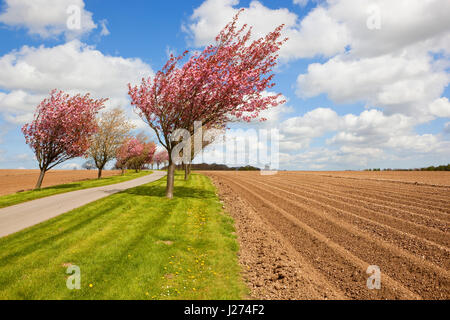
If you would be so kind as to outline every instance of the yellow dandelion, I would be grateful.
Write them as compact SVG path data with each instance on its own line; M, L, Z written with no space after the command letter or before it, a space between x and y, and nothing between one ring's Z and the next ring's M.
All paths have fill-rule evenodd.
M90 285L89 283L89 287L92 288L93 286L92 282Z

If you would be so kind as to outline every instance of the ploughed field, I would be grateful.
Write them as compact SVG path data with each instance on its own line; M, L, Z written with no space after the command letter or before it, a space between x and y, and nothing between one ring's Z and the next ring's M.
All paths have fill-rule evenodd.
M39 170L10 170L0 169L0 196L34 188L40 173ZM56 185L97 178L97 170L51 170L46 173L42 186L43 188ZM122 171L112 170L104 170L102 176L107 177L120 174Z
M361 299L450 299L450 232L450 172L280 172L275 175L264 176L257 172L202 172L213 179L228 210L236 220L237 233L241 243L240 262L254 298L307 299L331 299L338 298ZM366 283L369 276L366 272L369 265L379 266L381 271L381 290L369 290Z

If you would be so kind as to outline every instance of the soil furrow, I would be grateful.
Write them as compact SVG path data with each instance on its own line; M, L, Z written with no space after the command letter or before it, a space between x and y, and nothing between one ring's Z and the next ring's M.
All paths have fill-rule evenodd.
M285 299L309 296L322 299L336 299L340 293L351 299L450 299L450 237L448 237L450 213L450 186L447 173L440 175L421 173L417 183L351 178L336 176L326 176L318 172L280 172L275 175L262 175L257 172L204 172L213 178L217 187L227 190L226 203L239 211L242 225L238 230L239 242L259 245L256 256L239 258L242 264L258 271L249 271L249 282L254 298L272 297ZM380 266L382 286L380 290L368 290L366 269L370 265ZM239 230L254 230L253 236L239 237ZM340 174L371 177L370 173L354 172L344 172ZM397 175L414 181L416 172ZM433 187L433 181L439 181L441 186ZM256 224L250 225L247 221L260 221ZM332 294L325 294L327 286ZM389 176L398 177L394 171ZM279 257L286 262L279 263Z
M371 208L369 203L361 200L355 200L351 202L347 201L343 197L337 196L330 192L325 192L317 190L311 191L305 188L300 189L298 186L292 187L277 183L272 180L265 183L283 190L283 187L300 196L307 196L312 199L319 198L320 203L326 203L343 210L348 210L361 216L380 223L385 224L404 232L411 233L415 235L446 246L450 246L450 238L449 240L446 233L449 229L449 225L442 222L426 220L430 225L426 225L415 221L415 216L407 212L399 212L384 206L378 207L378 211Z
M311 210L315 213L321 215L324 210L328 214L333 214L334 218L328 215L324 218L329 220L337 226L345 226L346 229L352 228L353 224L357 228L364 227L363 232L368 232L372 233L376 237L383 243L391 242L388 245L389 249L394 250L398 249L399 242L405 250L397 251L400 254L407 255L407 258L413 259L417 263L421 264L426 263L425 258L436 265L429 267L434 268L437 273L443 273L448 275L446 270L438 267L443 264L448 264L449 250L447 247L439 245L397 230L388 226L357 216L345 210L340 210L328 205L322 204L315 200L306 198L290 192L280 189L282 192L287 194L287 197L282 197L268 189L260 189L288 202L294 207L298 207L306 211ZM410 255L407 251L409 251L413 242L415 248L427 248L417 252L413 251L417 256ZM385 233L383 237L380 237L371 230L375 230L380 227ZM297 201L293 200L298 197L302 197L302 203L310 201L314 202L314 205L306 204L304 205ZM367 237L366 233L362 233L362 237ZM403 244L405 237L407 241ZM395 243L396 247L391 246ZM355 229L353 233L357 232Z
M378 192L385 193L394 197L408 199L412 198L433 204L441 202L445 204L450 202L448 196L450 192L450 186L435 186L423 184L404 184L400 183L398 184L386 183L381 180L361 180L361 181L350 179L347 181L334 177L326 181L330 184L332 183L346 185L357 185L359 190L367 190L369 191L374 190Z
M384 186L379 188L375 186L362 186L356 183L351 184L351 183L342 184L328 181L324 181L318 185L325 185L329 187L333 187L343 189L342 191L350 195L365 196L375 200L375 201L382 200L396 204L401 204L407 206L419 207L425 209L437 210L442 213L444 217L449 218L450 208L450 190L447 191L444 199L440 199L433 198L433 195L428 195L424 194L423 189L417 186L407 194L402 193L399 188L389 189ZM286 179L285 180L297 183L302 181L298 180ZM313 182L309 181L306 183L316 185L320 182Z
M272 181L278 181L288 186L296 187L301 186L305 188L326 192L341 196L343 198L348 198L359 201L364 201L376 207L388 208L392 211L398 210L420 219L425 219L422 221L430 221L431 223L434 221L439 224L446 224L450 222L450 215L444 212L436 211L433 209L420 207L420 204L416 203L406 205L406 204L399 203L393 200L387 200L387 197L373 196L355 190L355 188L344 186L333 188L332 186L321 184L316 184L284 179L285 178L279 178L277 179L268 179L267 182ZM350 189L349 191L345 191L344 187ZM415 212L414 211L419 211L420 209L421 213Z
M303 256L326 276L332 283L336 283L350 298L359 299L420 299L420 295L414 293L398 282L394 280L389 276L383 273L383 285L381 290L369 290L366 285L367 278L365 271L370 264L359 258L343 247L299 219L287 211L275 205L268 199L236 182L236 179L221 178L226 180L228 184L254 206L259 213L264 215L293 245L299 252Z
M244 200L225 183L216 177L212 177L217 188L219 197L224 200L226 211L230 213L234 219L239 242L240 242L239 257L245 278L251 291L251 299L308 299L346 299L346 294L334 286L316 269L304 259L286 239L263 217L258 214L255 209Z

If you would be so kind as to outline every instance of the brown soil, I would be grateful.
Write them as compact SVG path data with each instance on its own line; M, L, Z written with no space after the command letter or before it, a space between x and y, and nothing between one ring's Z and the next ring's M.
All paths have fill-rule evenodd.
M250 288L253 299L450 299L450 239L449 235L450 219L450 175L433 176L426 172L405 172L390 172L390 179L379 179L378 172L356 173L345 173L310 172L281 172L272 176L263 176L255 172L202 172L212 178L227 209L235 219L240 245L240 261ZM369 275L365 273L369 265L378 265L382 273L382 290L369 290L366 285Z
M33 189L39 176L39 170L8 170L0 169L0 196L26 190L30 190ZM42 187L46 187L73 182L97 178L97 170L51 170L46 173ZM104 177L121 174L121 171L111 170L105 170L102 175Z
M437 185L443 185L450 186L450 172L446 171L370 171L329 171L327 172L302 172L302 174L324 175L325 176L358 179L366 179L413 183Z

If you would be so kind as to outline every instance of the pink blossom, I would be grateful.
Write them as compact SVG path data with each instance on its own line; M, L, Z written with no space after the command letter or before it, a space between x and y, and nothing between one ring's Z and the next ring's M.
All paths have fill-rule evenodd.
M32 148L36 155L41 171L46 171L59 164L69 159L84 155L89 146L89 139L97 130L96 115L103 106L107 99L93 100L88 93L84 96L78 95L72 96L56 89L50 92L50 97L45 99L38 105L32 122L24 125L22 129L27 144Z

